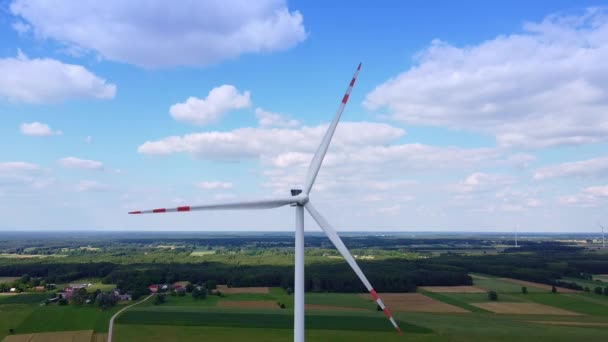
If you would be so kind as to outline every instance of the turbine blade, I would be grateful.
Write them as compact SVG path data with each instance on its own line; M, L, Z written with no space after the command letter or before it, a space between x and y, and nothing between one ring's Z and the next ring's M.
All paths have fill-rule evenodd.
M357 68L355 73L348 87L337 111L324 136L312 160L308 170L303 190L304 194L309 194L314 183L332 138L350 95L352 89L355 83L362 64L360 63Z
M203 210L226 210L249 209L267 209L274 208L296 203L299 197L288 197L284 198L269 199L250 201L244 201L221 203L217 203L204 205L190 206L182 206L171 208L158 208L149 210L133 211L129 212L129 214L144 214L155 213L178 212L183 212Z
M390 312L379 297L362 271L333 227L328 222L314 207L309 200L305 205L306 208L312 217L324 231L330 240L338 250L363 283L374 299L383 311L386 316L390 321L399 334L401 334L401 330L392 316Z

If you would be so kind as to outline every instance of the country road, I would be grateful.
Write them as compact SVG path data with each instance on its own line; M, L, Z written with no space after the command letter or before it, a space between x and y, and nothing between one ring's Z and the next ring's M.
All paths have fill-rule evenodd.
M153 294L150 295L144 299L138 302L125 307L114 314L111 318L109 324L108 334L108 338L107 340L108 342L112 342L113 326L115 318L123 312L128 309L136 305L140 304L144 302L153 296Z

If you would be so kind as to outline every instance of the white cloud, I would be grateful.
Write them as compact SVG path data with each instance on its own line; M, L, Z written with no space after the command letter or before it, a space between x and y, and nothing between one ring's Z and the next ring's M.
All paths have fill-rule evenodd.
M3 162L1 163L0 164L0 172L4 173L9 172L29 171L33 171L40 170L41 169L39 165L26 162Z
M289 11L284 0L248 1L244 0L204 1L111 1L64 1L16 0L10 6L11 13L27 22L36 36L57 40L72 50L94 51L106 59L148 67L164 67L180 65L207 65L234 58L246 53L264 53L284 50L294 46L306 38L302 15L297 11Z
M30 59L19 51L17 58L0 58L0 96L14 102L40 103L55 102L73 98L86 98L109 99L114 97L116 90L116 86L107 82L80 65L66 64L56 60L47 58L40 58Z
M99 170L104 170L103 163L98 161L92 160L82 159L74 157L67 157L59 160L58 163L63 167L73 169L78 169Z
M564 205L582 207L597 207L605 204L608 200L608 184L603 186L594 186L588 187L584 189L577 194L574 195L562 196L558 198L559 202Z
M226 132L215 131L189 134L182 136L173 136L155 141L148 141L138 147L138 152L145 154L152 154L163 155L175 153L188 153L200 158L219 160L228 160L244 158L257 158L265 156L271 158L276 157L284 153L314 153L327 128L327 124L313 127L303 127L298 129L276 128L272 129L260 128L241 128ZM338 148L349 146L363 147L369 145L373 145L382 148L382 144L388 143L404 135L404 130L386 124L366 122L342 122L336 133L332 146Z
M255 112L256 118L257 116L259 126L263 128L274 127L287 128L291 128L299 126L300 124L298 120L288 118L284 115L279 113L275 113L266 111L261 108L256 108Z
M479 172L476 172L471 174L453 188L460 193L483 192L496 190L497 188L514 183L515 181L512 176L501 174L491 174Z
M526 148L539 148L556 145L593 143L607 140L608 132L608 71L608 17L602 9L590 9L580 16L549 16L539 23L526 24L522 33L503 36L467 47L457 47L436 39L417 56L415 66L378 86L365 97L364 106L371 110L387 110L393 119L413 124L436 125L493 134L500 146L518 146Z
M202 189L208 190L227 189L232 189L234 185L230 182L212 181L206 181L202 182L196 183L196 186Z
M91 180L83 180L78 182L76 186L76 190L80 192L91 192L106 191L111 189L112 188L108 185L97 181Z
M171 115L175 120L188 122L201 125L209 124L217 120L223 114L231 110L240 109L249 107L251 103L250 98L250 94L247 90L241 94L238 92L237 88L231 85L224 85L213 88L205 99L201 99L194 97L190 97L183 103L178 103L171 106L169 111Z
M62 135L62 132L60 130L54 131L51 129L49 125L43 123L37 122L33 122L31 123L24 123L20 125L20 130L22 134L30 136L45 136Z
M608 176L608 157L600 157L598 158L573 162L568 162L541 168L535 171L534 175L534 179L539 180L568 177L582 177L586 178Z
M26 186L33 189L41 188L50 184L54 181L46 176L44 170L39 165L20 161L14 161L12 162L4 162L0 163L0 189L7 186Z

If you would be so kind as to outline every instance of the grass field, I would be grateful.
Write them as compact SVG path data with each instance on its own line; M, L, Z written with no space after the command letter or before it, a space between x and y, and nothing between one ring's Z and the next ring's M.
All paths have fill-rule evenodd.
M67 331L85 330L92 329L96 332L107 332L109 319L121 307L119 306L103 311L94 306L75 306L71 305L61 306L52 305L37 308L26 318L25 318L17 328L18 333L40 332Z
M191 326L204 326L246 328L281 329L291 329L293 325L293 315L284 313L251 312L225 311L220 314L210 311L200 311L196 312L171 310L155 311L134 310L126 312L119 317L116 322L122 324L174 325ZM331 315L307 315L305 324L311 330L342 330L385 331L391 326L383 315L367 315L363 316L343 315L336 313ZM431 330L413 325L400 322L403 327L418 333L429 333Z
M581 295L577 294L557 294L547 293L543 294L537 293L539 294L534 294L520 295L528 300L538 303L552 306L588 315L601 316L608 317L608 307L587 301L581 298Z
M247 328L229 329L217 327L173 326L127 325L117 325L114 341L118 342L147 341L155 342L174 341L190 342L201 341L203 335L205 341L235 341L246 340L252 342L281 342L293 340L293 334L291 329L269 329ZM358 342L381 341L405 341L403 337L391 331L379 332L370 332L335 330L318 330L306 329L306 341ZM408 341L430 341L434 338L428 334L408 334Z

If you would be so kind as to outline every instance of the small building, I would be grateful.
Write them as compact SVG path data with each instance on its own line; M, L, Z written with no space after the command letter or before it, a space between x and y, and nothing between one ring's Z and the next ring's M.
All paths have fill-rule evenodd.
M152 285L148 286L148 288L151 294L152 293L158 293L159 289L159 285Z
M17 289L15 288L10 288L10 292L14 292L13 293L17 291Z
M131 294L120 294L116 296L120 301L131 301L132 299L132 298Z
M42 292L46 291L46 287L44 286L35 286L34 289L34 291L38 292Z

